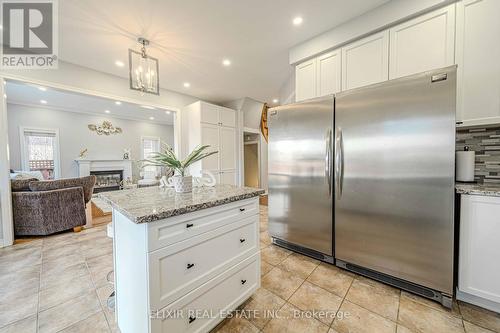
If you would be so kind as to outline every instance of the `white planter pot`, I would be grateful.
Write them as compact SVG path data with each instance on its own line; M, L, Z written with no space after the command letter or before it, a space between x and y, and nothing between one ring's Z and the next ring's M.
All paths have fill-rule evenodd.
M184 177L180 176L175 176L171 177L175 190L178 193L187 193L192 192L192 176L188 176Z

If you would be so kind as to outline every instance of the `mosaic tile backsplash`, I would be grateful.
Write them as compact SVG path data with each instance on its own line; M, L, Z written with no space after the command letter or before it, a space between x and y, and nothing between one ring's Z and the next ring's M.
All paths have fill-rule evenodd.
M457 131L456 142L456 150L463 150L465 146L469 146L471 150L475 151L475 180L480 183L491 184L500 184L500 126L498 127L461 129Z

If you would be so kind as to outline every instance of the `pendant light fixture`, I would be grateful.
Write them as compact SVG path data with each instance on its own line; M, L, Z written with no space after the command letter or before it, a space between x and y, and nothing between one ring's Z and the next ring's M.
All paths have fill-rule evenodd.
M159 66L158 59L149 56L146 52L146 48L149 44L149 40L139 36L138 41L141 46L140 52L130 49L129 50L129 67L130 89L140 91L143 93L147 93L159 95Z

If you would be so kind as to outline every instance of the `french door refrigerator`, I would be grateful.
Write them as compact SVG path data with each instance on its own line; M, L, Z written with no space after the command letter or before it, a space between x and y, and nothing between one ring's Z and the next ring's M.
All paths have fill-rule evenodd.
M269 109L268 117L269 138L268 149L268 192L269 222L268 229L274 243L325 261L333 263L333 120L334 96Z
M336 95L270 109L268 117L269 135L268 157L269 191L269 231L274 243L325 261L334 262L338 266L382 281L438 301L449 308L453 291L454 237L454 178L456 67L454 66L343 92Z

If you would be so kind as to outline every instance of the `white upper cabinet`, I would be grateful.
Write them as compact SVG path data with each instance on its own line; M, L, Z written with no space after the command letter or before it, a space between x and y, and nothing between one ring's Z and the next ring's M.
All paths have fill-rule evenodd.
M220 107L219 111L219 115L220 125L223 126L232 127L236 127L236 112L233 110L228 108L222 107Z
M296 67L296 97L295 95L296 101L300 101L316 97L316 63L316 59L312 59L299 64Z
M465 0L457 4L457 31L456 58L458 66L457 87L457 121L463 125L480 125L500 122L500 20L499 16L500 10L500 0Z
M389 46L389 31L383 31L350 44L342 48L342 90L346 90L384 81L388 80Z
M201 122L211 124L218 125L219 123L219 113L220 107L216 105L201 102Z
M322 55L316 58L317 74L317 87L316 85L317 92L316 96L323 96L341 91L341 54L340 50L336 50Z
M392 79L449 66L454 64L455 12L455 6L454 4L403 23L390 29L390 61L389 78Z

